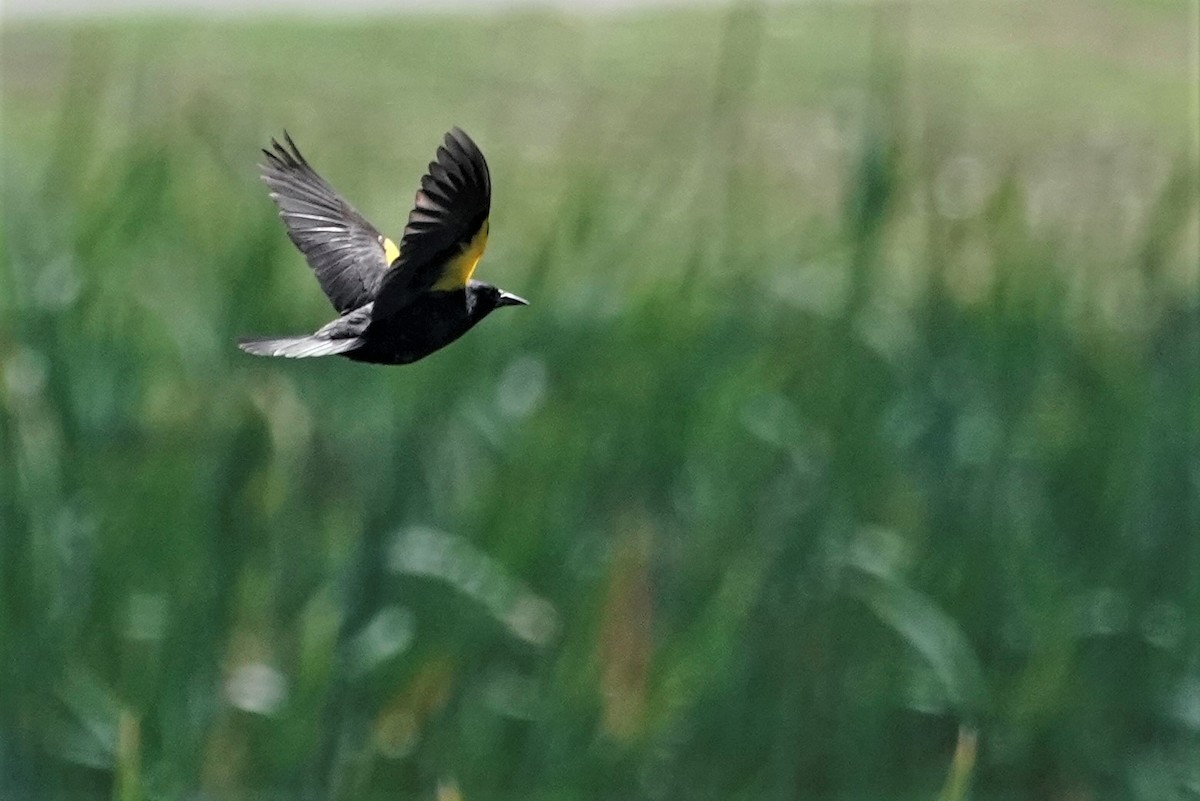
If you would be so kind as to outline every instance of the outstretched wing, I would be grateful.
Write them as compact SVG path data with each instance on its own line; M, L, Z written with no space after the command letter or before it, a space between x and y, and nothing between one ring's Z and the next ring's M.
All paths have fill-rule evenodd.
M302 253L314 271L322 289L338 312L345 313L373 300L389 263L397 254L395 245L381 234L310 167L286 132L284 145L272 139L270 149L263 149L267 162L260 166L261 176L278 208L291 240Z
M465 287L486 247L491 195L490 176L485 157L468 135L455 126L445 137L421 182L399 249L399 261L385 274L373 309L377 318L393 315L422 293L431 290L451 290Z

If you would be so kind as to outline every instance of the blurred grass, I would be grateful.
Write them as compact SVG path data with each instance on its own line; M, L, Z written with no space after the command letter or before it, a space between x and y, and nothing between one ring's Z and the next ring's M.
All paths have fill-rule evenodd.
M0 527L0 790L5 797L80 798L963 798L1184 798L1196 792L1200 717L1200 451L1197 160L1183 3L755 7L580 19L543 13L319 23L272 20L6 24L3 30L4 258L0 278ZM438 134L457 122L488 152L496 187L493 244L479 274L534 300L424 362L403 369L251 360L232 347L237 334L312 329L329 311L254 177L255 148L287 126L318 168L380 226L396 234Z

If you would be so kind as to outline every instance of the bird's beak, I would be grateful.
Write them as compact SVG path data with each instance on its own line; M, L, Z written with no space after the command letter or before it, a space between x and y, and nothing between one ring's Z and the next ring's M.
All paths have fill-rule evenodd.
M525 306L529 305L527 300L506 291L501 290L499 297L498 306L511 306L509 305Z

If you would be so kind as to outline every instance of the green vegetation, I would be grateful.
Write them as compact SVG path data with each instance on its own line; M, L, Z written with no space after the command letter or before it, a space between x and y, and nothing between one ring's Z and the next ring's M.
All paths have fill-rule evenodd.
M6 25L3 31L3 236L0 300L0 797L62 799L466 799L1169 799L1195 794L1200 729L1200 209L1185 3L827 5L572 19L546 14L314 22L230 20ZM495 184L492 243L479 274L533 300L410 368L251 359L233 346L236 335L313 329L330 313L255 176L256 149L286 126L317 168L388 233L398 234L423 165L448 126L460 123L488 153Z

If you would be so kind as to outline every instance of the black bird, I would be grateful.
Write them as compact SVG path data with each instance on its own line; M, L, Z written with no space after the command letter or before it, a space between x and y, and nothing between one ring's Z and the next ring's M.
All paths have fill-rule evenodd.
M260 170L292 241L313 268L321 287L341 316L307 336L239 339L239 347L248 353L265 356L302 357L341 355L353 360L381 364L411 364L452 342L500 306L528 305L524 299L471 277L487 245L491 194L489 169L481 151L457 126L447 133L420 185L399 246L376 229L314 171L285 131L285 145L273 139Z

